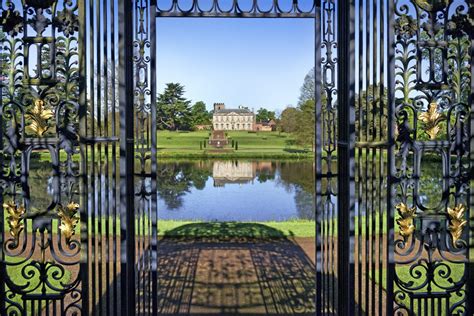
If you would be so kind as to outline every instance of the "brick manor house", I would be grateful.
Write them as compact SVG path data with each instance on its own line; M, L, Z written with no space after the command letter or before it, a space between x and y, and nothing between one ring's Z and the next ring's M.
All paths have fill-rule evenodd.
M213 130L229 130L254 131L256 122L256 117L254 113L246 107L240 106L236 109L226 109L224 103L214 103L213 123Z

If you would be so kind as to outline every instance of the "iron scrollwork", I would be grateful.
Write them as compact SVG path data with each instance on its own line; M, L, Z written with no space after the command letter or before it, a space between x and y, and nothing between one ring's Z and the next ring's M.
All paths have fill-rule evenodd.
M0 15L1 25L6 36L1 42L3 55L2 74L6 78L0 87L0 101L1 127L0 152L2 163L0 174L0 194L3 207L1 215L8 213L8 220L2 228L3 240L3 256L1 264L5 266L3 278L5 286L5 315L31 314L43 310L58 313L81 313L81 275L80 271L81 242L75 234L79 224L77 213L83 209L71 201L78 199L77 169L73 161L78 151L79 76L79 7L82 1L72 0L25 0L21 1L2 1ZM43 183L39 186L33 177L40 172ZM31 191L43 190L36 198L31 198ZM66 187L62 185L65 181L69 182ZM43 181L49 177L48 185Z
M469 173L467 119L470 115L467 96L470 92L470 58L468 50L470 43L468 35L472 27L473 4L467 1L456 2L441 0L432 1L413 0L409 1L396 1L395 6L395 99L398 134L396 138L397 152L395 173L399 231L395 239L395 258L394 299L396 304L395 313L410 314L417 310L423 314L429 313L424 304L431 302L442 307L430 311L432 315L453 314L465 314L467 298L464 286L467 280L467 250L465 230L467 224L469 189L467 178ZM430 172L438 172L440 181L435 184L430 178ZM434 170L427 169L426 161L440 166Z
M166 17L180 17L185 16L194 17L251 17L255 18L274 17L297 18L305 17L310 18L314 18L314 13L317 8L317 1L312 0L304 1L295 0L290 2L282 0L268 1L252 1L245 4L241 1L235 0L228 1L218 0L207 1L197 0L193 0L185 3L179 0L174 0L170 3L158 3L157 10L157 16Z

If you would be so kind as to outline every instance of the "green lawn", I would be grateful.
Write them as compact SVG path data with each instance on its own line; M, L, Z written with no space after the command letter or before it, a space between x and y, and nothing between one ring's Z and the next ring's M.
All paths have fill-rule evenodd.
M209 237L209 233L213 237L254 237L254 231L251 232L252 236L249 236L249 230L245 229L251 226L266 228L267 237L315 237L315 221L305 220L294 220L278 222L273 221L265 222L208 222L186 221L162 220L158 220L158 236L183 236L188 232L185 228L193 225L200 226L207 229L200 230L201 235L189 235L184 237Z
M209 147L201 148L200 144L208 139L210 131L178 132L162 131L158 131L158 149L159 157L208 158L219 157L240 158L297 158L312 157L312 153L301 147L294 145L294 141L290 134L275 132L267 132L251 133L244 131L228 131L228 138L238 142L238 150L233 150L229 144L224 152L216 152L215 148Z

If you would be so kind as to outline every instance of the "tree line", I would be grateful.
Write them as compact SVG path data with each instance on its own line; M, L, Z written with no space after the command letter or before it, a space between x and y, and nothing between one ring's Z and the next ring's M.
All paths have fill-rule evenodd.
M181 130L190 130L195 129L197 125L210 125L212 120L212 112L206 109L206 105L202 100L191 105L191 101L185 98L185 87L179 83L167 83L164 92L159 95L157 101L157 128L160 130L170 130L174 131Z
M314 67L305 77L300 93L299 101L297 106L288 106L281 114L278 121L278 131L283 132L290 133L294 136L296 144L306 148L311 148L314 152L315 134L315 86Z

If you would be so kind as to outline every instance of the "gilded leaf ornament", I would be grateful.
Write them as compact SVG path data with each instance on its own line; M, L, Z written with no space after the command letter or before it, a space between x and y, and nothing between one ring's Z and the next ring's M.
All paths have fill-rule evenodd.
M39 137L43 137L50 127L48 120L55 114L49 109L45 108L43 100L38 99L34 102L34 106L26 114L26 116L31 122L27 128L28 131L34 134Z
M424 123L424 130L428 135L430 139L436 139L437 136L440 130L439 124L446 119L445 115L437 111L437 107L438 107L436 102L431 102L427 111L420 114L418 118Z
M414 217L416 217L416 207L410 208L404 203L399 203L396 207L397 210L400 216L400 218L396 220L398 225L399 225L400 233L404 238L406 238L410 236L414 233L415 229L414 222Z
M460 204L453 208L453 209L448 207L448 209L447 209L450 222L449 229L450 232L453 240L453 242L456 246L457 241L460 239L463 232L464 227L467 225L467 221L464 217L465 210L465 206L462 204Z
M75 229L79 221L79 219L76 215L79 208L79 204L72 202L65 206L59 205L58 208L58 215L60 219L61 223L59 227L62 234L65 238L68 243L74 234Z
M449 5L449 0L415 0L416 4L421 8L427 11L437 11L441 10L445 8Z
M3 204L3 208L7 211L8 215L7 220L9 225L10 231L11 236L17 239L24 228L23 220L25 215L25 208L22 206L18 206L14 201L10 201Z

